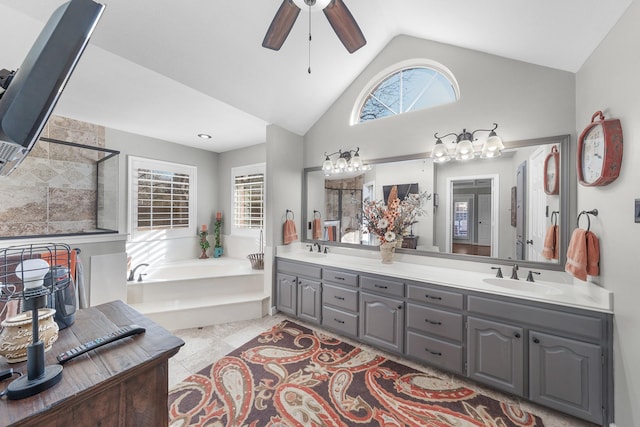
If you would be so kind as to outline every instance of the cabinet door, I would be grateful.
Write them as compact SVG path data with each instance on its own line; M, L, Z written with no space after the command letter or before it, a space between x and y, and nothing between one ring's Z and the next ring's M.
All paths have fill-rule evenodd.
M561 411L599 424L603 423L602 414L602 350L600 346L579 341L531 331L529 342L530 369L529 374L530 400Z
M296 315L297 278L292 275L282 273L278 273L277 276L276 293L277 301L276 306L278 310L291 315Z
M359 335L362 340L383 348L397 352L403 352L404 318L403 301L374 295L361 292L360 297L360 320Z
M468 377L508 392L522 396L524 392L524 348L523 329L510 325L472 317L468 317L467 344Z
M320 282L303 279L298 279L297 300L297 316L310 322L319 324L321 319L321 286Z

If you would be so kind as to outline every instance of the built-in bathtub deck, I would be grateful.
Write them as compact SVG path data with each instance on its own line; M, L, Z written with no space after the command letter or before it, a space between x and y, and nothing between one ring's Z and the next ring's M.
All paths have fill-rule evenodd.
M138 311L169 330L207 326L222 323L260 318L268 312L269 304L269 294L264 291L264 274L262 270L253 270L249 268L238 268L231 275L226 272L214 277L198 277L175 279L154 279L152 273L149 280L140 282L129 282L127 289L127 302ZM241 261L248 264L246 260Z

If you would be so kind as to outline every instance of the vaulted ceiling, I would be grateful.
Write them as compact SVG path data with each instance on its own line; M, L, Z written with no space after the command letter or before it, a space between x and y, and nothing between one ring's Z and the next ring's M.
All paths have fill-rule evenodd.
M322 12L303 9L280 51L262 48L262 39L283 0L102 0L107 7L89 46L62 96L55 113L117 129L218 152L265 142L265 126L275 124L303 136L355 78L394 37L403 34L450 44L575 73L625 11L632 0L483 0L344 0L365 35L367 45L350 55L337 38ZM51 12L64 0L0 0L0 68L17 69ZM197 138L198 133L209 133L214 137L206 142ZM308 42L309 24L313 38Z

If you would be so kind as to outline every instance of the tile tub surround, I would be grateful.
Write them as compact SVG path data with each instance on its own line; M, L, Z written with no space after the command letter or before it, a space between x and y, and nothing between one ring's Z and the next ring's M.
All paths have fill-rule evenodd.
M81 232L96 229L96 205L97 195L96 161L104 154L100 152L61 145L39 140L30 154L16 171L1 181L0 192L3 202L0 208L0 236L5 237L36 235L50 235ZM105 127L53 115L45 126L40 136L98 147L105 147Z
M274 325L284 320L290 320L313 329L319 329L318 325L311 325L299 319L293 319L280 314L259 319L222 324L201 328L196 328L179 330L171 332L186 342L178 354L169 360L169 390L185 378L221 358L225 355ZM424 372L431 373L450 382L451 385L467 387L489 396L495 399L519 404L523 410L534 413L542 419L545 427L594 427L595 425L511 396L493 390L444 372L368 346L356 341L332 333L323 329L323 333L338 338L343 341L368 351L380 354L387 358Z
M419 264L402 260L389 264L381 264L379 253L370 251L347 251L331 248L329 254L323 255L311 253L303 248L293 249L278 247L277 257L297 261L316 264L323 266L357 270L409 280L428 282L432 284L477 291L499 295L511 296L523 299L609 313L613 313L613 293L592 283L584 282L571 284L542 280L547 277L545 271L536 282L553 288L556 292L549 294L537 292L534 285L529 289L510 289L506 287L493 285L484 281L486 278L490 281L495 278L495 272L490 271L491 264L481 263L481 268L486 269L486 273L481 272ZM519 273L524 276L528 269L522 268ZM503 273L507 276L508 266L503 266ZM519 283L526 286L527 282L522 278ZM358 256L355 252L361 252L364 256Z

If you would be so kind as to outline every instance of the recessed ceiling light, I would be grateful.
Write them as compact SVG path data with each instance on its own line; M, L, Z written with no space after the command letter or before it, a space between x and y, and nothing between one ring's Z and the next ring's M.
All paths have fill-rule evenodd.
M197 135L199 138L206 139L211 139L212 137L211 135L202 133L200 133Z

